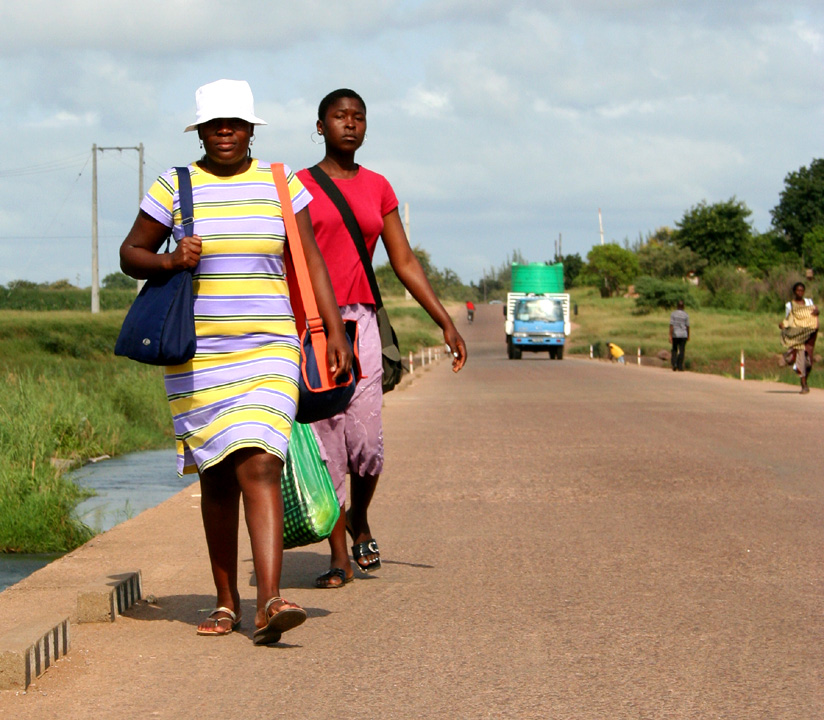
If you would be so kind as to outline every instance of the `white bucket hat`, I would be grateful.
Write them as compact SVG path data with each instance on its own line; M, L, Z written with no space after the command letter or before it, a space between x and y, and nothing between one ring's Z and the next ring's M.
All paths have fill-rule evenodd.
M198 125L217 118L239 118L255 125L267 125L265 121L257 117L254 112L254 104L252 92L248 82L235 80L222 79L199 87L196 92L196 106L197 110L196 121L185 128L184 132L195 130Z

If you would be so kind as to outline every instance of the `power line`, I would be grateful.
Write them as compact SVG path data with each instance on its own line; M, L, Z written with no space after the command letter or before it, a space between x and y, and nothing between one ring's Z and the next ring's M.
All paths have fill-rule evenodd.
M44 163L32 165L28 165L24 167L4 170L0 169L0 178L11 177L17 177L26 175L48 173L68 169L76 166L82 158L88 160L89 154L86 152L61 159L48 161Z
M87 239L89 235L54 235L50 236L40 235L30 235L26 236L22 235L8 235L4 236L0 235L0 240L44 240L67 239ZM100 235L99 237L106 239L117 238L122 238L122 235Z

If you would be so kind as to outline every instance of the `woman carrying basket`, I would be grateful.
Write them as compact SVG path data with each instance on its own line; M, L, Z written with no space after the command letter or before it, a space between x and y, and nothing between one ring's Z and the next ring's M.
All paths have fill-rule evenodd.
M780 324L782 345L787 349L784 357L800 377L801 389L802 394L809 393L808 378L812 368L814 357L814 348L817 336L819 311L811 299L804 297L806 288L804 282L798 282L793 286L791 299L785 306L786 313L785 318Z

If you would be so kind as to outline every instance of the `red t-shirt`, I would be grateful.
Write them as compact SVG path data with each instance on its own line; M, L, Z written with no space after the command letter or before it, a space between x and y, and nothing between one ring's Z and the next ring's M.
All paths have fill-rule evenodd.
M374 304L374 300L355 244L345 226L338 210L305 168L296 174L313 198L309 206L316 241L327 265L338 306L356 303ZM398 207L398 200L389 182L381 175L359 166L357 175L350 179L332 179L349 204L362 231L370 259L373 255L384 226L384 217Z

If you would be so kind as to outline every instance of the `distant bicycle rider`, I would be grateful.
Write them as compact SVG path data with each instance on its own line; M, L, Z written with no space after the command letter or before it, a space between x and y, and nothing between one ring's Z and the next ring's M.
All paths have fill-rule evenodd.
M473 323L474 317L475 307L473 301L467 301L466 303L467 315L467 319L469 323Z

